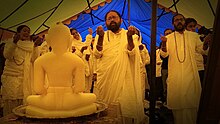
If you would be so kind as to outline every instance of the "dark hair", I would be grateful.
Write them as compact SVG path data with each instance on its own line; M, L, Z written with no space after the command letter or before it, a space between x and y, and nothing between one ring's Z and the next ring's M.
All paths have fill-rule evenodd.
M26 27L30 30L30 28L26 25L19 25L21 26L17 27L17 32L20 33L23 28Z
M194 22L196 25L197 23L197 21L193 18L186 18L185 21L185 25L186 27L189 23Z
M185 21L185 17L181 14L178 13L174 15L172 19L172 25L174 23L174 19L176 16L181 15L184 19Z
M170 28L168 28L164 30L164 35L167 30L171 30L172 32L174 31Z
M74 29L75 30L78 32L76 28L71 28L70 31L71 33Z
M105 20L107 20L107 15L111 12L115 12L119 17L121 20L121 16L120 13L115 10L111 10L107 12L105 16Z

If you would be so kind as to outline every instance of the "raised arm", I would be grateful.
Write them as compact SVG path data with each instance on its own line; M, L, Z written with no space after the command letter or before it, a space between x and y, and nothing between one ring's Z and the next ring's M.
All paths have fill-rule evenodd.
M98 26L97 31L98 36L99 34L98 41L96 47L96 48L98 51L102 51L103 47L104 31L104 30L102 26Z
M132 36L135 34L135 29L136 31L135 27L131 26L129 26L128 29L127 36L128 44L127 48L130 52L134 47L134 44Z
M166 36L162 36L162 34L160 38L162 42L160 55L164 58L168 56L167 47L167 40Z
M97 59L101 58L103 53L102 54L103 47L104 33L105 33L103 28L101 27L103 26L98 26L97 31L96 29L97 34L95 38L95 41L93 47L94 47L93 52L94 50L94 54Z

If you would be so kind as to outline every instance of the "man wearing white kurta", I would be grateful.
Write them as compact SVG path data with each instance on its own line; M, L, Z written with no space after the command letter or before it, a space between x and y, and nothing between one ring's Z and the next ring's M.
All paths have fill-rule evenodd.
M139 50L137 46L133 43L138 41L133 41L132 37L135 33L135 28L131 26L128 29L128 31L120 28L122 21L120 14L117 12L112 10L107 13L105 18L106 20L106 25L109 31L104 32L102 26L97 27L97 36L95 40L94 49L94 54L97 59L97 81L94 88L94 92L97 96L97 99L102 101L108 104L115 103L120 103L121 108L122 116L126 118L131 118L135 120L134 124L135 123L139 123L143 120L144 116L143 100L142 95L141 85L140 64L141 59ZM130 123L129 121L124 123Z
M204 76L205 69L204 66L204 59L202 54L197 52L196 50L195 55L195 57L198 70L200 78L201 83L202 83ZM187 18L186 21L185 26L186 30L194 32L196 32L197 21L193 18Z
M162 42L162 46L161 55L165 57L169 55L168 65L167 94L167 106L173 110L175 124L196 124L196 119L200 96L201 91L201 87L197 68L195 58L195 51L202 52L203 50L203 44L201 44L198 34L193 32L185 31L184 25L185 23L185 19L183 15L178 14L173 17L172 22L174 26L175 30L174 32L166 36L161 37Z

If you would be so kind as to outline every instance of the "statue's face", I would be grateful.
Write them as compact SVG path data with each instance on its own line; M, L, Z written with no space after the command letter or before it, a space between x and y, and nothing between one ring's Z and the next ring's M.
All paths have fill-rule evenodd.
M69 45L72 40L73 39L69 39L72 37L70 31L68 27L62 24L57 24L59 25L56 25L50 28L47 35L46 36L46 40L52 48L53 50L56 45L56 48L60 47L65 48L69 47Z

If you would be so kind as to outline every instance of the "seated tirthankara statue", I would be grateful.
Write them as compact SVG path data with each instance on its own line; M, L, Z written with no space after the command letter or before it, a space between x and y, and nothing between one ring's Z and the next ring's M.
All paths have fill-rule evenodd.
M85 86L85 73L84 64L82 60L77 55L70 53L72 52L67 52L72 40L71 41L71 37L70 31L67 27L60 23L55 26L50 28L47 37L46 35L46 40L52 48L52 52L47 53L37 59L34 64L34 89L37 95L32 95L27 98L28 105L26 108L26 114L39 117L67 117L85 115L90 114L96 112L97 107L95 103L96 99L95 95L91 93L83 93ZM47 77L48 83L46 87L45 83L45 78Z

